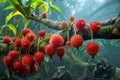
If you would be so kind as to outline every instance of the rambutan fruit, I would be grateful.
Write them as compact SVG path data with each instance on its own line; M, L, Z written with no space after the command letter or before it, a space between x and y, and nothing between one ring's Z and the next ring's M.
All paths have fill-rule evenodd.
M35 63L34 65L30 67L30 71L31 73L36 72L38 71L38 67Z
M42 29L40 29L38 33L38 34L40 37L44 37L46 35L46 31Z
M34 60L32 56L30 55L27 55L23 56L22 60L23 66L29 67L33 65L34 64Z
M25 75L30 72L30 68L25 67L27 66L22 66L22 67L19 72L20 73L24 75Z
M26 49L29 48L30 48L31 44L31 42L27 39L22 40L22 44L21 42L22 47Z
M71 42L70 41L66 41L66 45L69 46L71 46Z
M21 44L22 42L19 38L15 40L14 45L19 48L21 47Z
M74 16L70 16L69 19L69 21L73 22L74 20Z
M75 23L75 26L76 30L79 30L77 31L82 30L84 29L86 25L86 21L83 19L82 18L78 19Z
M62 36L60 35L54 35L50 40L50 44L51 44L56 47L59 47L63 45L64 44L64 40Z
M19 60L17 60L13 62L13 68L16 70L18 70L22 68L22 62Z
M8 67L12 64L13 60L10 56L4 56L3 59L3 63Z
M35 61L39 63L43 62L44 60L44 53L40 51L36 51L38 52L35 52L34 57Z
M60 24L60 25L62 28L66 28L68 25L66 21L62 21Z
M8 55L14 60L18 58L20 55L19 51L11 50L13 51L9 51Z
M51 44L47 44L49 45L46 45L45 49L45 53L49 55L51 58L55 53L55 49L53 45Z
M8 44L12 41L10 37L9 36L5 36L4 38L3 36L3 42L7 44Z
M12 37L12 41L14 42L18 39L20 38L18 37Z
M98 53L100 49L98 44L94 42L89 42L86 47L86 50L89 55L91 55L94 59L94 56Z
M42 12L42 18L47 18L48 16L47 12Z
M90 30L93 32L99 32L100 30L101 23L98 21L94 21L90 22Z
M36 40L36 35L32 32L28 32L30 33L27 33L25 37L27 37L25 38L31 41L31 42L35 40Z
M62 61L62 58L66 52L66 49L63 47L58 47L57 50L57 54L60 58Z
M78 35L74 35L70 38L70 42L72 46L78 48L83 44L84 40L83 40L82 36Z
M26 36L27 33L32 32L33 32L30 28L27 28L23 29L21 33L23 35L21 36Z

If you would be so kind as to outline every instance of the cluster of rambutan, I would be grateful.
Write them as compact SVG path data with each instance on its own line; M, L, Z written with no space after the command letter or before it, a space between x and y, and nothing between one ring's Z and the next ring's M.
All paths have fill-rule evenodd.
M56 52L58 56L62 61L62 58L66 52L65 48L63 47L64 41L63 37L61 35L55 34L57 35L52 36L52 38L51 38L49 43L45 48L45 53L48 54L52 59L53 54L54 56Z
M9 51L8 55L3 58L3 62L11 72L20 74L24 74L24 75L28 73L36 72L38 69L37 63L41 64L44 60L44 55L46 54L50 56L52 59L52 57L56 52L57 54L60 58L61 60L63 56L66 52L65 48L63 47L64 41L63 37L57 34L58 35L51 35L53 34L47 35L51 37L50 41L51 42L44 47L44 51L39 51L39 47L41 46L38 45L38 51L35 52L33 56L29 54L29 50L33 41L38 40L38 44L39 44L40 41L39 40L40 38L40 40L45 38L46 36L46 31L42 29L39 30L38 34L39 38L37 40L36 37L36 36L33 31L29 28L26 28L21 31L22 39L18 38L20 37L16 37L10 38L9 36L5 36L3 39L3 42L7 44L13 43L15 48L14 50ZM20 50L20 48L21 48L25 49L27 53L24 56L20 55L21 50L20 52L16 50Z
M36 63L40 63L44 61L44 53L40 51L35 52L33 57L31 54L30 56L29 52L25 54L22 58L21 60L20 57L21 56L19 51L15 50L10 50L12 51L9 51L8 55L3 58L3 63L6 65L9 70L10 71L14 73L22 74L26 75L24 74L35 72L38 70L38 65L37 67ZM7 44L12 43L10 42L14 42L14 46L17 48L22 48L28 50L30 48L31 44L35 39L36 41L36 36L32 30L28 28L24 28L26 29L23 29L21 33L23 37L23 39L21 39L17 37L10 38L9 36L5 36L3 39L3 42ZM45 33L47 33L43 30L41 30L37 33L40 35L38 36L45 37Z
M99 51L99 45L95 42L89 42L86 47L86 52L94 58L94 57ZM98 21L92 21L91 23L90 21L89 28L91 30L91 34L101 31L100 30L101 23ZM78 19L75 23L75 26L76 30L79 30L77 31L82 30L84 29L86 25L86 21L83 19L82 18ZM93 37L93 35L90 36ZM91 37L91 39L92 39L92 38Z
M71 40L66 41L66 45L68 46L72 46L76 48L78 48L82 45L84 41L82 37L83 36L77 35L79 34L75 34L69 39ZM99 52L99 45L95 42L89 42L86 47L86 52L93 57ZM85 19L81 18L75 21L77 22L74 23L74 27L76 31L80 31L84 29L85 29L86 25L86 23ZM92 21L91 23L90 21L89 28L92 34L100 31L100 29L101 23L98 21ZM74 16L70 16L69 20L72 22L74 20ZM66 22L61 22L61 26L62 24L64 28L65 23ZM90 36L93 37L93 35Z

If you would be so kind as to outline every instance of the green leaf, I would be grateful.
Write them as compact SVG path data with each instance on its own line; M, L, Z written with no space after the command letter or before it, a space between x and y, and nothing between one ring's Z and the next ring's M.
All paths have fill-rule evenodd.
M3 37L5 37L0 35L0 40L2 40Z
M31 20L27 19L25 24L24 27L25 28L27 28Z
M25 15L24 9L22 4L21 1L22 0L8 0L9 3L14 6L14 8L20 12L24 15Z
M45 62L49 62L50 58L48 55L45 55L45 60L44 58Z
M14 8L14 6L13 5L9 5L11 6L7 6L7 7L3 9L5 10L9 10Z
M51 3L50 7L60 12L61 13L62 13L61 9L56 5L52 4Z
M53 2L53 0L48 0L51 2Z
M44 3L40 5L40 10L43 10L43 8L45 12L48 12L49 8L50 7L46 4Z
M13 17L17 15L19 15L23 16L19 11L15 10L13 11L7 16L6 17L5 23L6 22L7 24L9 20Z
M27 7L31 5L30 2L30 0L21 0L22 3L24 7Z
M5 25L4 25L0 27L0 33L1 35L3 28L4 30Z
M12 24L6 24L6 26L8 26L10 30L13 30L11 31L15 34L13 35L17 35L17 31L15 26Z
M0 2L6 2L8 0L0 0Z

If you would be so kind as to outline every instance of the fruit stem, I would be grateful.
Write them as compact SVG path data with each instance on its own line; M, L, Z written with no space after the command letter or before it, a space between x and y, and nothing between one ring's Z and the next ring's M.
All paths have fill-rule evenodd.
M69 40L69 28L67 31L67 40Z
M28 55L30 51L30 48L28 48ZM31 47L31 46L30 45L30 47Z
M93 32L91 30L91 42L93 42Z
M39 51L39 42L40 38L39 36L37 43L38 41L37 46L37 51Z
M74 31L74 32L76 36L76 31L74 25L73 27Z
M94 56L92 56L92 59L94 59Z
M10 28L9 30L8 28L5 34L7 36L8 36L10 32Z

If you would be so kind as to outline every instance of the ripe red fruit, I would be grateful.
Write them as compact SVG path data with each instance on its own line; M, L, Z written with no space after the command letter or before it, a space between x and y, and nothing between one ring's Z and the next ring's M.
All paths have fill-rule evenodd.
M72 46L71 45L70 41L66 41L66 45L68 46Z
M70 16L69 19L71 22L74 21L74 16Z
M13 62L13 68L16 70L18 70L22 68L22 62L19 60L15 60L17 61Z
M21 36L26 36L27 33L32 32L34 31L30 30L32 29L26 28L24 29L23 29L21 33L23 35Z
M75 28L78 30L83 30L84 29L86 25L86 21L83 19L82 18L78 19L75 23Z
M30 71L31 73L36 72L38 71L38 67L35 63L32 67L31 65Z
M64 40L62 36L60 35L54 35L50 40L50 44L51 44L56 47L59 47L63 45L64 44Z
M45 53L49 55L51 58L55 53L55 49L53 45L52 44L48 44L45 48Z
M29 73L30 69L25 66L22 66L21 70L19 72L25 75L28 73Z
M48 16L47 12L43 12L42 15L43 18L47 18Z
M33 65L34 64L34 60L32 56L30 55L25 55L22 59L23 66L29 67Z
M14 42L18 39L20 38L16 37L12 37L12 41Z
M9 56L4 56L3 61L4 64L8 67L11 65L13 61L11 57Z
M21 45L22 41L18 38L19 39L16 39L14 43L16 47L19 47L17 48L21 47Z
M87 53L93 57L99 52L99 45L97 43L93 42L89 42L86 47L86 49Z
M60 58L61 60L62 58L66 52L66 49L63 47L58 47L57 50L57 54Z
M44 53L40 51L36 52L35 51L34 57L36 62L40 63L44 61Z
M17 59L19 57L20 53L18 51L12 50L14 51L10 51L8 54L13 60Z
M82 37L83 36L77 35L73 35L70 39L70 41L71 45L77 48L78 48L82 45L84 41Z
M28 39L24 39L24 41L23 39L21 44L23 48L30 48L31 44L31 43Z
M60 25L62 28L66 28L68 25L66 21L62 21L60 24Z
M40 30L39 30L38 34L40 37L44 37L46 35L46 31L42 29Z
M93 21L91 22L90 23L90 30L93 32L99 32L100 31L100 27L101 23L98 21Z
M3 42L7 44L9 44L11 42L11 38L8 36L6 36L3 38Z
M30 33L27 33L25 37L27 37L25 38L31 41L31 42L35 40L36 40L36 35L32 32L28 32Z

